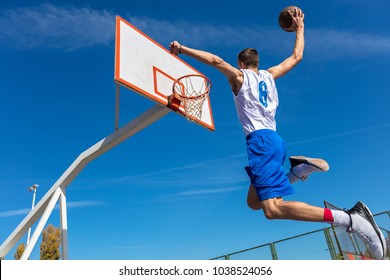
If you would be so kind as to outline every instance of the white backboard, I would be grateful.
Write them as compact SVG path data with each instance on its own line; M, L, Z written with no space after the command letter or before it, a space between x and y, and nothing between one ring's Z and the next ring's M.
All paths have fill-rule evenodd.
M204 75L175 55L170 54L169 50L158 43L131 24L117 15L116 22L115 59L115 82L125 87L130 89L143 96L163 105L168 105L167 97L172 94L172 89L174 81L183 76L190 74ZM196 119L195 122L211 130L215 130L209 96L203 104L202 115L200 119ZM184 116L184 108L180 107L178 113ZM167 46L171 42L164 42Z

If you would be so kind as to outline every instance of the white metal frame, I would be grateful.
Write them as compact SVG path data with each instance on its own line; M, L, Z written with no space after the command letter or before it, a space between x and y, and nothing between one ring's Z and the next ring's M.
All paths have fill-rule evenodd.
M156 105L135 119L89 148L80 154L77 158L62 175L39 202L30 212L11 234L3 243L0 248L0 259L4 259L9 252L35 223L40 218L29 243L24 250L21 260L25 260L29 259L31 253L49 217L58 201L60 201L60 218L62 259L68 259L68 231L67 222L66 199L66 189L69 185L82 170L86 165L104 153L116 146L154 122L172 111L168 108L160 105Z

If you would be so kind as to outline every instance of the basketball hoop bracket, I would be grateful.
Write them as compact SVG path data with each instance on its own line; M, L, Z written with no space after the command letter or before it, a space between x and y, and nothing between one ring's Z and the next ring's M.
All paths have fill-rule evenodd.
M168 105L167 105L171 110L175 111L175 112L179 110L181 104L181 100L178 97L178 96L173 93L174 94L169 95L168 98Z

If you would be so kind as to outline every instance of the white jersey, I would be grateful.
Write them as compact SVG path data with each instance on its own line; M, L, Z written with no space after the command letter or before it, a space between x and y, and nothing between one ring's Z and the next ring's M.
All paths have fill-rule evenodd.
M237 95L234 93L234 99L239 119L244 131L245 135L247 135L254 131L262 129L268 129L276 131L276 125L275 116L279 101L278 99L278 95L274 79L271 73L264 70L259 70L258 73L247 69L240 69L244 75L243 85Z

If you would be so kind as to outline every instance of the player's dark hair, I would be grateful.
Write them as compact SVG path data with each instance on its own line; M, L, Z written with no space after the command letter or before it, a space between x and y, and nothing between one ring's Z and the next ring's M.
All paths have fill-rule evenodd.
M239 62L243 62L247 67L259 67L259 56L257 50L252 48L247 48L243 50L238 54L238 60Z

